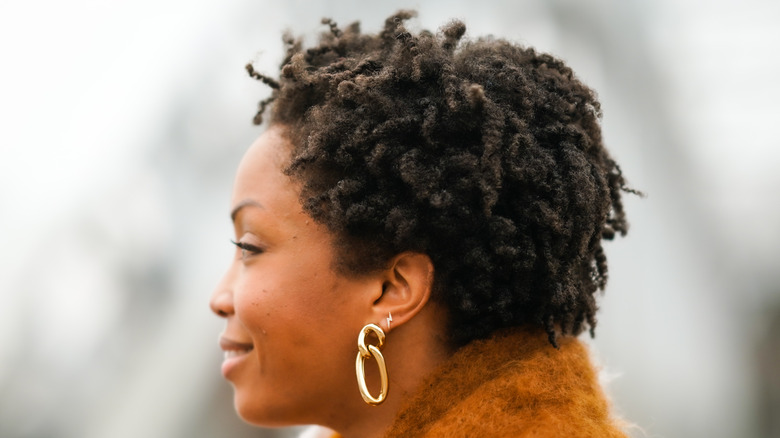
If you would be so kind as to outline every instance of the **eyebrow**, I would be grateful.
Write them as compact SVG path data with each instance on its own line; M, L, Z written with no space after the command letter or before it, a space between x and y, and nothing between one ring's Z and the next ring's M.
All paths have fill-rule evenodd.
M236 217L240 210L248 206L252 206L260 208L265 208L259 202L252 200L244 200L237 204L230 213L231 221L235 222Z

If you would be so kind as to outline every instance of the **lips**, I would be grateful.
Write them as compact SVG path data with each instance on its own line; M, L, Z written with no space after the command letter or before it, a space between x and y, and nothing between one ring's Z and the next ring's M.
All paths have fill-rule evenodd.
M235 341L229 338L222 336L219 341L220 348L226 352L224 353L242 352L246 352L251 351L254 347L252 343L246 343Z
M246 358L247 354L253 350L254 346L252 343L241 342L222 336L219 341L220 348L224 351L224 360L222 364L222 373L227 379L232 369L233 370L237 366Z

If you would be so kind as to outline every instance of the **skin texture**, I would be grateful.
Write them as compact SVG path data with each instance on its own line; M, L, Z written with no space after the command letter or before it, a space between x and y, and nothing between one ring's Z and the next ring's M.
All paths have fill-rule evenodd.
M300 188L282 171L289 156L290 147L283 127L273 125L250 147L238 168L231 203L234 214L235 239L238 244L234 259L211 299L211 310L226 319L222 347L229 350L240 344L252 349L223 364L223 372L234 388L236 412L247 422L267 426L302 424L323 424L341 432L344 437L379 437L395 417L401 402L425 376L451 354L442 332L446 316L438 306L428 301L433 279L433 266L426 255L405 252L393 258L385 268L359 276L348 276L337 272L333 235L304 212L299 202ZM355 374L356 340L360 330L366 323L377 323L387 332L386 346L383 350L391 377L390 393L386 402L379 407L365 405L358 393ZM370 360L367 364L369 388L379 388L376 367ZM389 311L394 317L389 331L386 318Z

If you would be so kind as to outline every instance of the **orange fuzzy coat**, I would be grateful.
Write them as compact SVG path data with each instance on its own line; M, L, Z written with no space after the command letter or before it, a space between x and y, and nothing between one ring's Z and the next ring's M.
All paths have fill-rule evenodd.
M489 340L475 341L459 350L438 370L428 377L417 394L407 401L385 438L410 437L433 438L531 437L538 438L554 437L623 438L627 437L610 416L608 403L598 383L586 349L578 339L568 338L559 339L560 349L553 348L543 333L536 334L517 329L496 334Z
M609 406L599 385L585 347L577 339L569 338L559 339L560 349L555 349L548 343L546 334L533 334L519 329L501 333L488 340L474 342L461 349L443 366L426 380L421 390L402 409L387 437L586 437L625 437L609 414Z

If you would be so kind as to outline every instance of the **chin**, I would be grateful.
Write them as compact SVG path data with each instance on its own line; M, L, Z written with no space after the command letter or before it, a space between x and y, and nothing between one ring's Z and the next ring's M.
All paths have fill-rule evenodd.
M264 406L262 401L257 396L253 397L250 395L240 394L237 390L234 395L234 408L240 418L245 422L254 426L267 427L280 427L293 426L299 424L293 421L286 421L289 416L284 413L281 408L269 406Z

